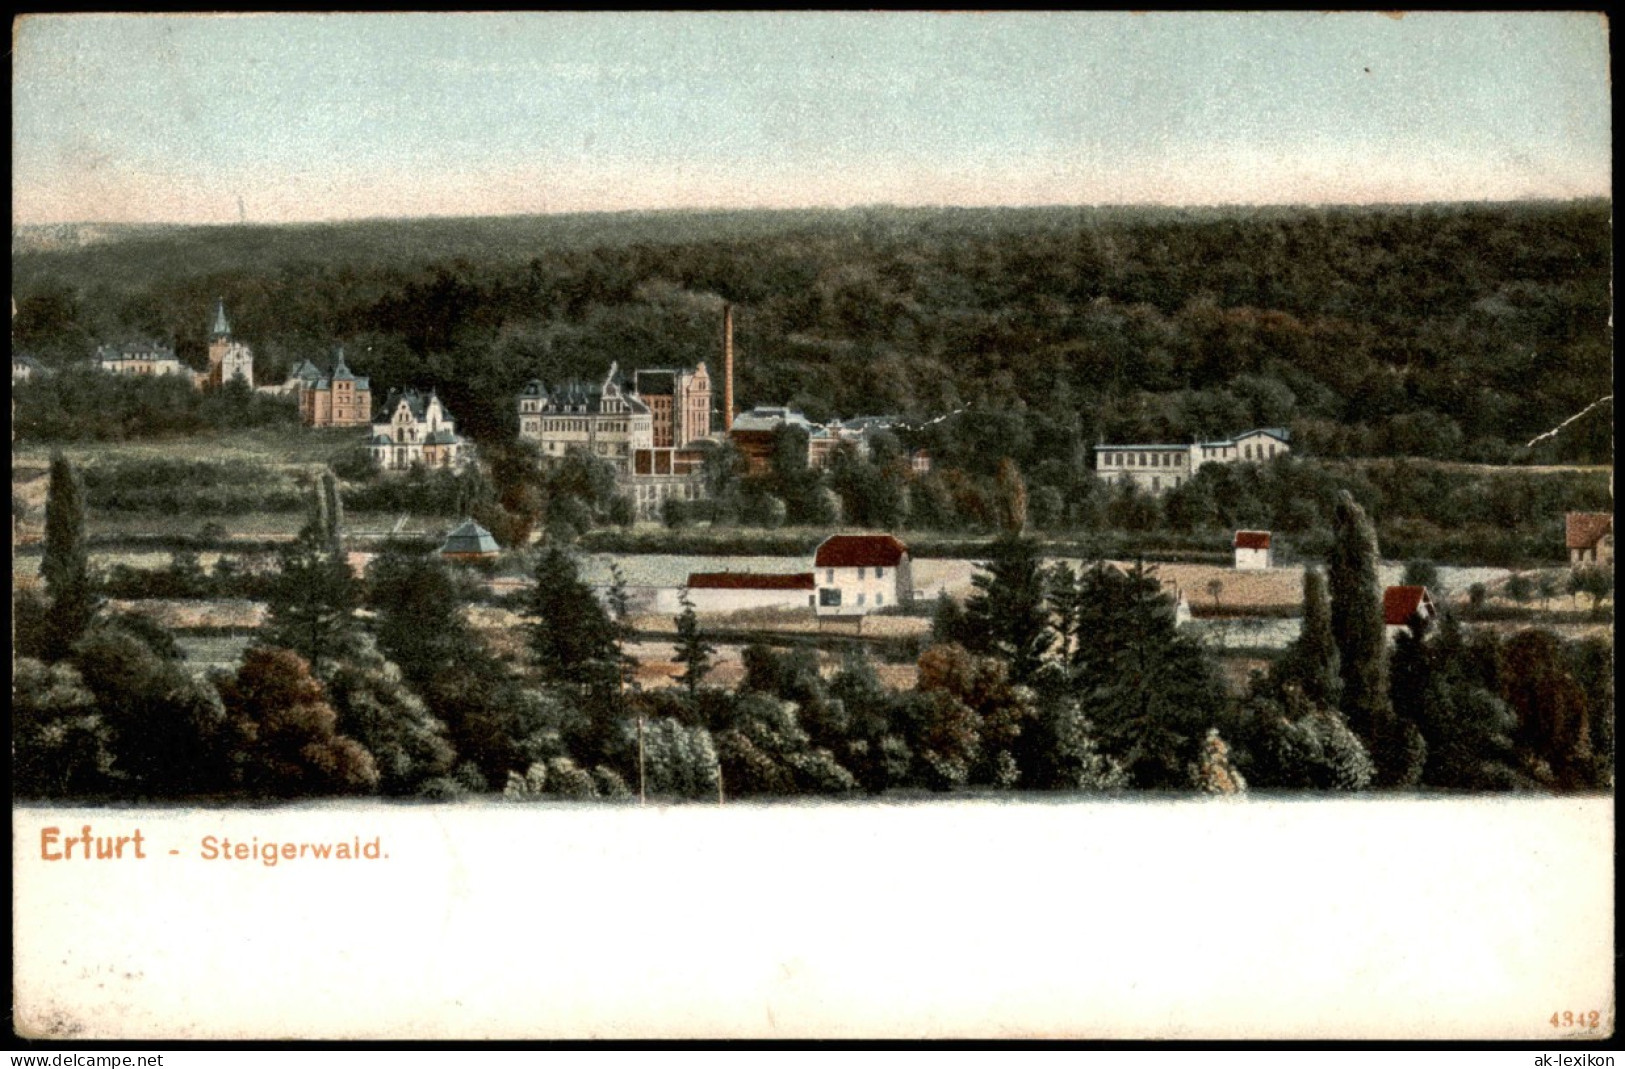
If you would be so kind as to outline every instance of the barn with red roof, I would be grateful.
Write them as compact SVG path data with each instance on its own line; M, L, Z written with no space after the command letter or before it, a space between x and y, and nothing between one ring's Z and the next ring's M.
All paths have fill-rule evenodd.
M717 613L753 609L807 609L813 606L815 595L814 575L810 572L794 573L709 572L689 574L686 587L687 596L697 612Z

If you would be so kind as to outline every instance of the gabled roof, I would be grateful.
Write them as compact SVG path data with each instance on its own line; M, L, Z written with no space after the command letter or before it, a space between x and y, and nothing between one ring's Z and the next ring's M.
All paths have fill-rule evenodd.
M156 342L135 342L115 346L107 345L99 346L95 357L100 361L106 362L134 359L177 360L174 349Z
M320 370L308 360L305 360L290 373L290 378L305 380L314 382L322 380L323 376Z
M452 431L444 430L436 430L427 435L424 440L425 445L452 445L460 443L460 437Z
M783 574L764 574L740 572L724 572L720 573L691 573L686 586L691 589L789 590L813 590L815 585L813 573Z
M1565 514L1565 531L1566 545L1568 549L1589 549L1597 545L1601 538L1612 533L1613 515L1606 513L1579 512Z
M438 552L443 555L494 555L500 552L498 545L488 531L472 520L467 520L448 535L446 542Z
M843 567L896 566L907 552L907 546L892 535L835 535L825 540L817 549L814 562L816 567Z
M1266 427L1247 430L1233 436L1232 441L1237 441L1250 436L1262 434L1276 439L1287 444L1290 440L1290 429L1278 427Z
M526 398L540 398L545 399L548 395L547 389L541 381L533 379L527 383L521 392L521 397Z
M1383 603L1385 625L1394 626L1406 626L1411 617L1420 611L1425 619L1432 616L1435 611L1434 605L1427 589L1422 586L1393 586L1385 589Z
M1239 549L1266 550L1270 548L1271 542L1271 532L1267 531L1242 530L1236 532L1232 548Z

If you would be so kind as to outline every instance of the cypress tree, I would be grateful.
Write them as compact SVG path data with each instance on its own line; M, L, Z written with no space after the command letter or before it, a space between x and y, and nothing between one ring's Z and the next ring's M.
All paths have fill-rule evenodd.
M1304 616L1300 635L1281 662L1281 678L1298 684L1305 697L1315 704L1334 709L1338 707L1342 689L1338 648L1334 636L1325 576L1316 567L1305 568L1303 579Z
M46 623L46 651L51 661L63 658L89 627L99 610L100 602L92 586L85 530L86 522L82 488L77 472L61 454L54 454L51 463L46 509L45 542L40 571L51 606Z
M1346 490L1340 496L1334 512L1334 534L1328 572L1330 595L1330 627L1339 658L1342 687L1342 708L1352 728L1369 744L1391 729L1392 710L1389 698L1388 663L1385 627L1378 573L1378 546L1374 525Z

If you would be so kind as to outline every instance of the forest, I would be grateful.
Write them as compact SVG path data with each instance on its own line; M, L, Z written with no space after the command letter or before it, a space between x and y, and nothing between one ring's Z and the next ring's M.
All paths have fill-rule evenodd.
M1031 474L1042 462L1081 463L1095 441L1188 441L1261 425L1291 427L1299 453L1323 458L1401 456L1487 463L1611 463L1611 405L1531 449L1528 442L1611 392L1611 206L1585 201L1316 209L856 209L840 211L638 213L498 219L430 219L273 227L113 228L79 246L13 234L14 347L57 369L86 359L99 343L148 338L172 343L185 362L202 366L213 299L224 298L236 333L255 347L258 380L274 384L300 359L326 366L338 344L379 395L402 386L434 387L475 440L502 443L517 432L513 398L525 381L598 377L615 360L624 369L717 361L722 302L736 305L739 403L798 405L811 419L887 413L920 423L964 409L974 418L935 424L917 437L951 467L985 475L1006 455ZM71 432L19 406L23 435ZM175 433L182 428L125 423L119 435Z

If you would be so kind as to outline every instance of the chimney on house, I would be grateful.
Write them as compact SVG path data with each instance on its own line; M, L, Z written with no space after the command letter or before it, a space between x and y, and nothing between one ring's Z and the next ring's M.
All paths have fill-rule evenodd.
M722 428L725 433L731 430L734 414L734 364L733 341L733 310L731 304L725 304L723 322L723 354L724 374Z

